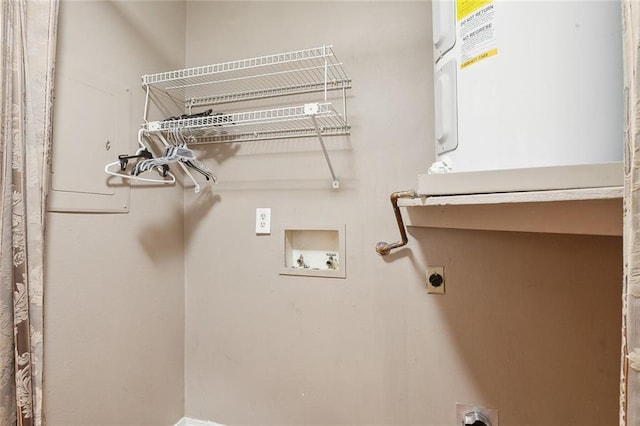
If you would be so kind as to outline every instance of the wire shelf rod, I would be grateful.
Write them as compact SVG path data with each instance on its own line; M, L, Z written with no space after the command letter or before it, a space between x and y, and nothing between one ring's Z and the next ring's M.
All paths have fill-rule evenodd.
M266 84L256 84L254 80L249 80L245 77L213 82L198 82L185 87L185 95L187 102L191 99L195 98L206 97L199 94L213 85L219 85L219 97L231 92L251 92L259 89L263 91L271 89L277 90L281 87L306 87L311 85L327 87L331 89L339 88L350 83L349 79L330 81L325 81L315 78L305 78L293 77L288 79L280 78L280 74L273 74L264 79Z
M202 86L220 85L224 87L226 83L237 83L245 81L254 81L259 78L269 81L270 80L275 80L271 77L282 76L287 76L290 80L281 79L282 83L292 80L320 82L321 83L328 81L323 73L312 71L319 70L325 71L323 66L316 66L312 67L297 68L290 70L278 71L262 74L258 76L249 75L232 78L228 78L219 80L193 79L193 82L187 83L180 85L168 86L163 89L171 92L183 89L187 90ZM348 80L347 76L339 78L338 77L330 79L333 81L341 81ZM302 78L300 74L306 75L306 78Z
M227 134L248 135L254 135L275 132L300 132L311 135L316 132L310 120L310 115L305 112L305 105L298 106L229 114L150 123L145 126L148 131L170 131L174 129L182 129L195 137L209 137ZM349 127L341 116L327 103L317 104L317 111L314 115L324 134L348 134ZM334 129L329 131L324 129Z
M272 97L276 97L286 95L319 92L324 90L324 83L314 83L312 84L303 84L299 86L285 85L281 87L274 87L267 89L262 89L254 91L243 91L232 93L228 93L221 95L215 95L191 98L186 101L186 106L201 106L234 102L243 100L260 99ZM345 89L350 87L350 81L343 84L338 83L329 85L329 90Z
M201 129L185 129L186 134L193 137L188 145L227 141L232 142L248 141L294 137L308 137L317 138L317 132L311 123L310 117L303 119L284 125L280 124L276 126L272 123L271 125L251 125L241 126L232 129L226 128L216 131L211 128ZM328 136L346 135L350 134L350 127L342 123L332 123L326 120L319 119L318 122L321 135Z
M314 128L298 128L287 130L263 130L252 132L230 133L194 137L196 138L188 144L190 145L203 145L215 143L235 143L252 142L270 140L275 140L295 138L316 138L317 134ZM323 136L343 136L351 134L348 126L339 128L326 128L322 128Z
M288 63L335 57L330 45L321 47L302 50L233 61L159 73L154 74L150 74L143 76L143 85L161 84L166 81L185 79L214 74L229 72L235 72L270 66L282 65Z

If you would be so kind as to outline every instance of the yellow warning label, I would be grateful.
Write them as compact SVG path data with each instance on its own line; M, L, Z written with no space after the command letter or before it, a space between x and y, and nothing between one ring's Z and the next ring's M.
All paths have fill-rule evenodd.
M465 17L492 2L494 0L457 0L456 6L456 10L457 20L459 21Z
M480 54L462 63L460 67L462 69L478 62L484 59L497 55L499 49L495 48Z

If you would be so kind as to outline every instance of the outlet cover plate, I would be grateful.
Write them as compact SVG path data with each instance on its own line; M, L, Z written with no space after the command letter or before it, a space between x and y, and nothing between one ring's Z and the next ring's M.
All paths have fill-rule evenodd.
M428 266L426 272L426 276L427 294L445 294L445 282L444 267L438 266Z
M256 208L256 221L255 230L256 234L271 234L271 208Z

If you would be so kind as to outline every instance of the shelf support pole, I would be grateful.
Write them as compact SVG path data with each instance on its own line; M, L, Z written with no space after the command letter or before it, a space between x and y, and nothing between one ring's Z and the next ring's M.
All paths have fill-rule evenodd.
M342 96L343 107L343 111L344 121L347 122L348 122L347 108L346 99L346 87L343 87L342 90L343 98Z
M329 156L318 125L315 115L310 115L310 116L316 132L318 138L326 161L332 178L332 189L339 189L339 181L336 176Z
M148 112L149 102L150 90L150 86L146 84L145 93L145 99L143 117L143 121L148 124Z
M324 67L324 100L326 103L327 99L327 91L328 71L328 64L327 51L326 46L323 46Z

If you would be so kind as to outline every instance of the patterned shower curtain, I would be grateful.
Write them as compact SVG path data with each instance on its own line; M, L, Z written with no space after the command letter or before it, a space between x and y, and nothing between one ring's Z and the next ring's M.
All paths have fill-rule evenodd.
M43 271L45 204L48 184L55 54L58 0L0 0L0 157L0 281L0 425L42 425L43 306Z

